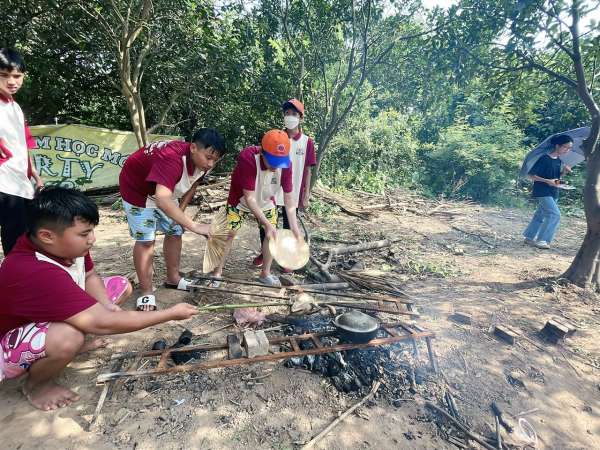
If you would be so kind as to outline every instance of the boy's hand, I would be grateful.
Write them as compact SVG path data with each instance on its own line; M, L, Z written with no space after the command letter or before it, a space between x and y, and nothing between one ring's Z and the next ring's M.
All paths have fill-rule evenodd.
M167 309L171 316L171 320L183 320L188 319L199 313L198 312L197 307L186 303L179 303Z
M8 158L12 155L10 155L6 146L6 141L4 140L5 139L0 137L0 158Z
M300 242L301 242L304 240L304 236L303 235L297 227L296 229L292 230L293 233L296 239Z
M194 223L192 227L190 227L190 231L194 232L195 233L206 237L207 238L211 237L210 236L210 224L206 224Z
M35 187L36 189L40 189L40 188L44 187L44 182L40 176L39 175L36 177L34 177L35 183Z
M272 240L276 239L277 233L276 229L273 225L269 223L268 226L265 227L265 232L266 238Z
M551 186L558 186L560 184L560 180L558 179L549 179L545 182Z

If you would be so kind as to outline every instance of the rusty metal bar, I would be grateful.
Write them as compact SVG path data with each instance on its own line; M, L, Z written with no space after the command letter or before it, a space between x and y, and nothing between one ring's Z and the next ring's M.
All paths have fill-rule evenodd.
M101 383L115 379L126 377L135 378L157 375L167 373L177 373L206 370L210 369L250 364L261 362L271 362L292 357L336 352L357 349L361 349L392 344L403 341L420 338L433 338L435 335L431 332L420 332L403 336L384 338L376 338L366 343L358 344L340 344L336 345L297 351L283 351L273 354L258 356L251 358L241 358L229 360L215 360L189 365L181 365L162 369L158 368L131 373L125 372L119 372L102 374L97 377L97 382ZM315 337L330 336L335 334L335 332L328 332L324 333L306 334L294 336L295 339L307 340L311 340ZM282 337L269 339L270 346L286 342L290 342L290 337ZM227 348L227 344L218 346L220 348ZM196 349L202 350L202 346L195 346ZM191 350L191 348L185 348L185 352Z
M167 362L168 358L171 353L171 351L165 351L161 356L158 364L158 368L162 368L160 369L167 367Z
M322 342L320 341L319 337L313 335L312 338L312 340L314 344L317 348L322 348L323 346Z
M394 328L386 326L383 327L386 332L392 336L396 337L401 335L394 329Z
M301 351L300 347L299 347L297 342L295 338L293 337L292 336L289 340L294 351L297 352Z

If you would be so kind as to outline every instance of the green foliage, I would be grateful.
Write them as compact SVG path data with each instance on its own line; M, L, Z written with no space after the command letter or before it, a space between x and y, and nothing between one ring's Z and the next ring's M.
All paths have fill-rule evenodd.
M445 10L425 11L417 1L400 2L332 0L229 2L177 0L153 0L153 15L148 30L152 40L143 65L141 89L148 127L158 125L154 132L188 136L199 126L215 127L225 135L229 154L219 171L227 172L241 147L257 143L264 130L282 126L281 102L299 95L306 105L305 131L315 139L319 153L327 151L321 166L320 181L335 189L358 189L378 193L389 187L403 186L437 195L472 198L479 201L504 203L527 196L526 189L517 190L514 181L525 150L554 133L589 124L589 115L574 91L542 72L526 67L514 56L525 50L539 63L568 76L574 76L569 58L549 39L539 39L541 23L559 38L559 32L539 9L540 2L462 0ZM105 31L77 5L93 4L118 26L115 10L140 1L70 0L4 0L0 10L9 25L0 30L0 45L16 46L25 56L29 72L18 99L32 125L61 121L128 130L131 124L119 80L115 37ZM600 61L597 29L591 29L580 40L588 80ZM563 193L560 206L577 209L581 202L581 189ZM310 210L330 220L337 212L332 206L314 200ZM582 188L585 171L571 175L573 185ZM144 44L142 37L134 43L133 54L139 56ZM507 37L506 47L490 44L501 35ZM351 46L365 35L369 45ZM566 2L552 2L567 15ZM285 28L283 5L288 5ZM597 96L600 84L590 86ZM363 60L367 70L361 75Z
M309 205L308 212L312 215L319 217L323 222L329 222L333 221L340 211L340 209L338 206L327 203L317 198L312 198Z
M464 122L459 122L442 131L439 141L430 152L423 155L424 162L426 167L424 181L433 192L450 197L469 198L483 202L500 202L504 200L507 192L515 181L526 150L522 145L524 134L500 116L487 117L484 124L471 126Z
M356 117L333 139L328 157L325 161L321 174L322 181L333 188L354 188L372 192L381 192L387 187L411 185L418 161L417 152L418 143L413 135L414 121L394 110L381 111L376 117L370 117L366 114Z

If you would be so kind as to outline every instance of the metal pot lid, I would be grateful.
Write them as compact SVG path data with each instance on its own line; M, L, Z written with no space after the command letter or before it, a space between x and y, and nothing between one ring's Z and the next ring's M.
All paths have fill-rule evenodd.
M374 331L379 327L379 322L374 318L357 310L353 310L337 316L334 320L334 325L344 330L359 333L368 333Z

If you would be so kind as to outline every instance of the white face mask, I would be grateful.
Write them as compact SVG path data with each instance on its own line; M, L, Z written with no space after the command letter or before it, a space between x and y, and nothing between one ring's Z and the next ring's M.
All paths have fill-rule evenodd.
M284 124L285 128L291 130L296 128L299 126L300 120L297 116L288 115L284 117Z

